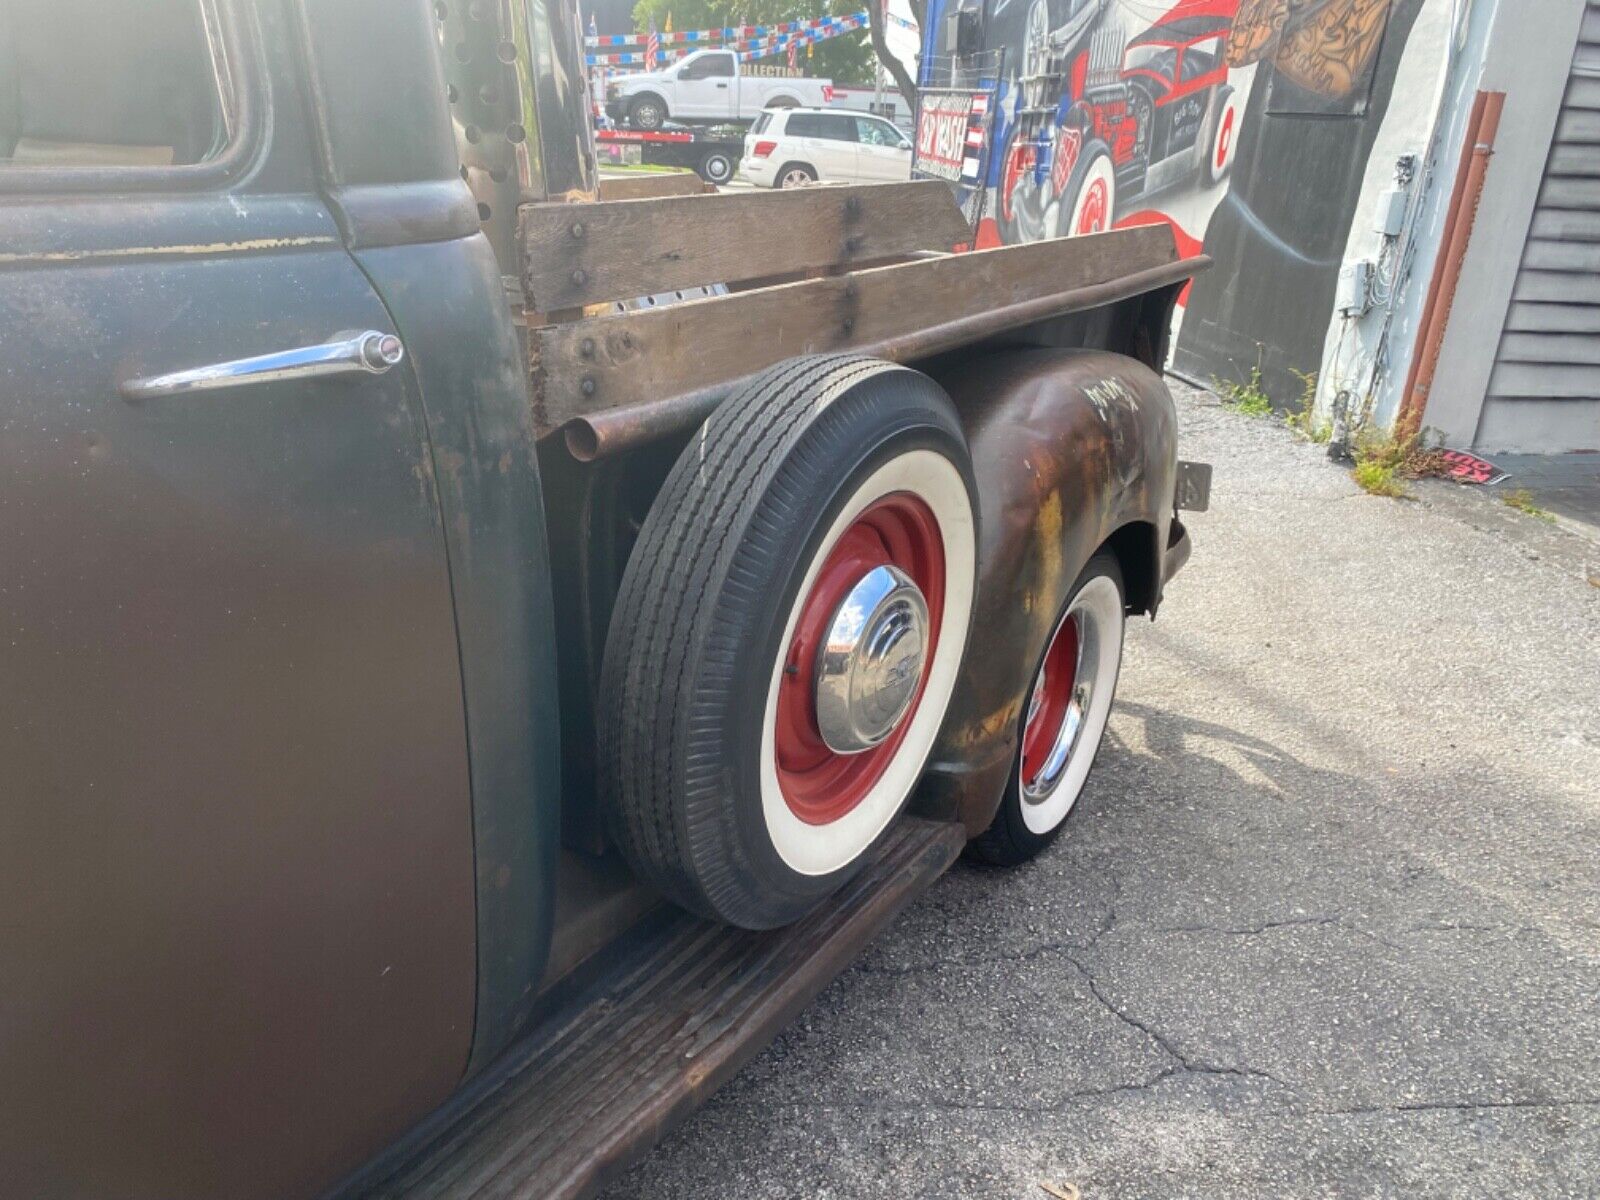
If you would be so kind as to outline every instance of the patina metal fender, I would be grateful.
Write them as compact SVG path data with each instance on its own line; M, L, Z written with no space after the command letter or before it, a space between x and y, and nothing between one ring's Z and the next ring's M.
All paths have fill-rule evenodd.
M1024 348L973 357L932 372L951 394L962 413L982 501L976 609L962 674L916 806L931 815L959 819L974 836L992 821L1013 763L1025 693L1074 582L1096 551L1107 545L1120 556L1131 610L1154 613L1161 599L1162 556L1173 520L1176 437L1174 404L1159 374L1135 359L1103 351Z

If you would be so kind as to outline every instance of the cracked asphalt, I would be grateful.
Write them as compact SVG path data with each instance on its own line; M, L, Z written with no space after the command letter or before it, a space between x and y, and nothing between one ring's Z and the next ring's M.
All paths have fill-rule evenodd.
M1184 390L1182 454L1216 464L1212 511L1192 519L1197 549L1157 622L1131 628L1116 712L1098 766L1062 840L1039 862L1007 873L960 865L895 924L767 1050L607 1196L666 1198L1043 1198L1040 1181L1077 1186L1083 1197L1596 1197L1600 1192L1600 591L1600 544L1447 484L1422 485L1412 503L1368 498L1316 448Z

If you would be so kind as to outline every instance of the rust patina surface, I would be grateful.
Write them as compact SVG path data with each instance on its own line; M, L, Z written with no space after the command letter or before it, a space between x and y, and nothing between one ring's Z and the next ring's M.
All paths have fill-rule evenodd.
M1096 549L1110 540L1123 562L1131 607L1152 613L1159 603L1161 549L1168 543L1175 464L1175 418L1171 399L1159 374L1133 359L1102 351L1027 348L971 358L938 374L964 415L982 505L978 599L963 671L930 766L930 802L946 815L952 812L976 835L992 818L1013 762L1025 692L1073 584Z

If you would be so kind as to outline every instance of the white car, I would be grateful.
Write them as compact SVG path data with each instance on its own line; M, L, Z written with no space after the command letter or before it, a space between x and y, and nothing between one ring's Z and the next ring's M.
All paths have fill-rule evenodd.
M791 108L764 111L746 136L740 171L742 177L759 186L786 188L821 181L873 182L909 180L913 147L909 139L891 122L881 117L821 108Z
M660 129L668 121L702 124L739 123L756 119L764 108L823 103L831 90L830 79L764 75L739 62L732 50L710 49L693 52L661 70L637 73L609 81L606 91L606 112L612 120L649 133Z

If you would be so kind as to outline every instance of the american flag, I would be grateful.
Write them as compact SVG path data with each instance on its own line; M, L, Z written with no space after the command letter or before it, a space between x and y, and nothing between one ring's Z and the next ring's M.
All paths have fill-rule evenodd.
M790 70L796 69L796 63L798 44L798 40L790 40L787 52L787 65Z
M654 72L657 68L660 45L659 36L652 18L650 25L645 47L645 70Z

